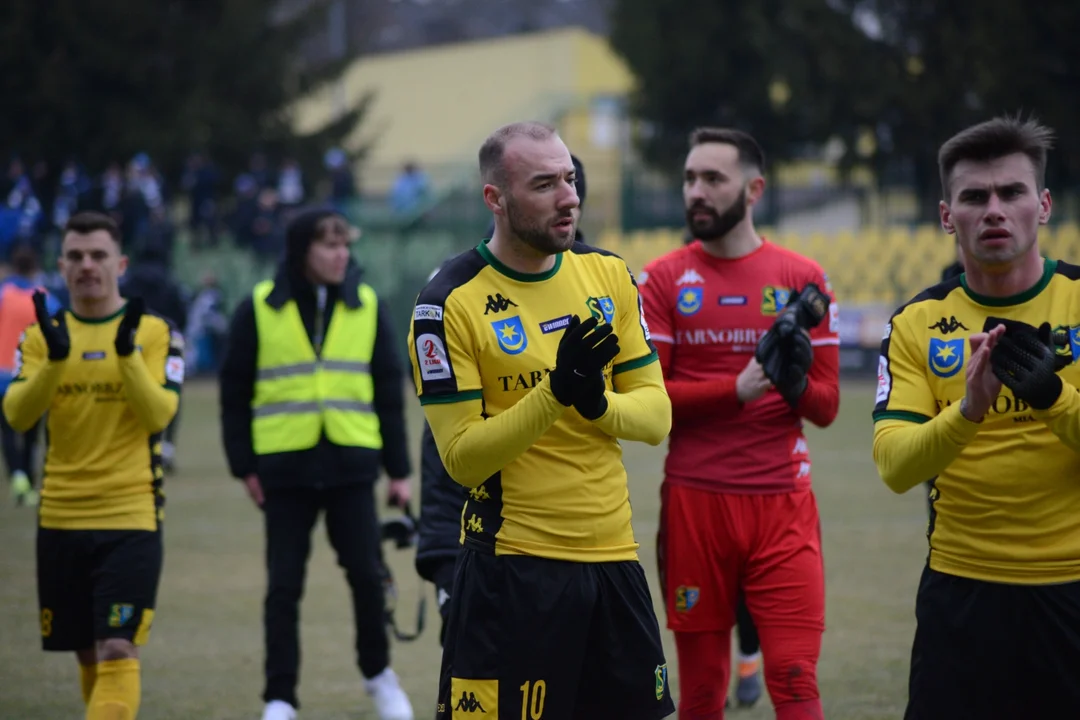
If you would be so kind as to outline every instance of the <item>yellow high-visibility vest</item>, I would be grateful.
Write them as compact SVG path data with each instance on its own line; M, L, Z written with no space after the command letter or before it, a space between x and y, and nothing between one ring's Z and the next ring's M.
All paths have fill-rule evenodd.
M272 308L266 301L274 286L272 279L259 283L253 290L254 311L258 342L257 371L252 408L252 436L256 455L303 450L315 447L324 431L331 442L340 446L382 449L379 420L373 408L374 387L370 369L377 326L377 295L367 284L359 284L360 307L350 309L340 298L334 306L320 357L316 355L294 299L290 299L279 309Z

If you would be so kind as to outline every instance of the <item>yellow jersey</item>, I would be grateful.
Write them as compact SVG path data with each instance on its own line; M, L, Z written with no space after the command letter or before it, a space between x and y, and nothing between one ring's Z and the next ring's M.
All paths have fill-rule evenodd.
M117 357L114 344L123 310L102 319L84 319L69 311L65 316L71 347L67 360L50 362L44 337L36 323L27 329L19 345L17 374L2 403L5 414L16 431L29 428L47 412L48 447L45 463L39 520L42 528L155 530L163 516L162 469L160 459L160 434L175 415L184 374L183 337L163 318L146 312L142 317L135 336L136 351L126 358Z
M954 458L937 477L910 477L900 483L904 489L932 479L928 563L933 570L979 580L1023 584L1045 584L1080 580L1080 394L1080 284L1080 267L1046 259L1041 280L1027 292L1006 299L980 296L967 288L965 275L927 289L893 314L882 341L875 410L875 448L888 428L897 424L940 422L942 432L934 442L906 441L897 454L935 453ZM983 330L985 319L992 316L1020 321L1036 326L1049 321L1057 336L1068 340L1057 349L1064 358L1059 374L1065 387L1059 400L1049 410L1035 411L1004 387L981 424L969 422L955 410L965 393L965 369L972 352L967 337Z
M475 413L489 419L525 408L522 400L549 387L545 377L555 366L558 344L572 316L594 316L613 325L619 340L620 352L604 373L612 404L625 389L621 382L637 373L636 383L648 387L659 408L638 413L635 422L656 424L658 444L670 426L670 405L644 317L636 284L625 262L617 256L579 243L557 257L552 270L530 276L508 269L482 244L450 261L418 295L408 340L416 387L450 474L471 489L462 513L462 544L494 554L516 554L588 562L637 559L625 469L619 441L598 422L589 422L572 408L562 409L551 395L539 399L557 420L540 428L537 438L491 476L463 482L470 468L456 474L447 459L446 436L434 411L448 403L475 403Z

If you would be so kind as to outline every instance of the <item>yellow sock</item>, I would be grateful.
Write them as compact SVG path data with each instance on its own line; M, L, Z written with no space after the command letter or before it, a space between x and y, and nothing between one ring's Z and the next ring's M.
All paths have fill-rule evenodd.
M141 681L139 660L133 658L100 662L97 666L97 676L90 702L87 709L86 720L135 720L139 707L141 696Z
M97 665L85 665L79 664L82 695L85 704L89 705L97 676Z

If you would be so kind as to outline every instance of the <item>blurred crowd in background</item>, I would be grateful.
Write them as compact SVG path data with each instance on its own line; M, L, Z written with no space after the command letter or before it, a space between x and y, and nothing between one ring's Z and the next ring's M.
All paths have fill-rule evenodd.
M117 220L131 265L121 285L125 295L140 295L184 332L188 342L187 363L192 375L215 373L220 356L229 313L216 274L206 273L197 287L180 282L172 269L178 234L184 236L192 253L227 242L250 252L254 260L273 263L284 249L284 228L293 210L307 203L322 202L342 209L359 195L357 183L346 154L338 148L325 153L322 176L306 178L295 158L284 157L275 163L263 153L252 153L247 169L229 180L206 153L192 152L181 175L167 178L145 152L137 154L125 163L115 162L94 173L72 158L64 165L55 184L46 164L17 156L10 158L0 182L0 277L17 276L48 289L66 308L67 294L56 265L63 225L74 212L88 209L106 212ZM405 163L388 199L393 211L405 214L426 201L430 184L418 164Z

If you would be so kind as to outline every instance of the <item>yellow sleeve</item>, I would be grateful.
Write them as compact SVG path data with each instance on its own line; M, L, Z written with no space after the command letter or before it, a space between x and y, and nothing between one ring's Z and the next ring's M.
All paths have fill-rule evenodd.
M550 388L550 379L546 377L511 407L493 417L485 418L482 399L469 399L460 401L428 403L423 406L426 418L431 427L441 459L449 474L455 481L467 487L477 487L527 451L560 418L567 408L557 401Z
M1080 452L1080 390L1064 380L1062 392L1057 401L1049 408L1045 410L1038 410L1032 409L1033 416L1045 423L1054 434L1067 446L1075 452Z
M177 331L170 332L169 326L158 318L154 318L147 323L150 327L137 338L145 343L141 352L137 350L128 356L118 358L120 371L124 384L127 401L148 433L155 434L164 430L175 415L179 402L178 390L183 378L182 339Z
M937 404L927 377L927 357L919 342L919 335L912 331L908 319L901 310L887 323L881 346L878 368L878 383L873 416L874 421L890 419L924 422L937 415Z
M642 300L637 285L629 268L623 263L625 274L616 281L618 288L614 318L615 331L619 339L620 351L614 362L613 373L617 375L649 365L658 359L656 349L652 343L645 317Z
M927 377L927 358L921 354L918 334L912 331L910 324L902 309L891 320L884 333L879 360L877 392L873 417L875 424L873 455L880 477L893 492L902 493L936 476L958 457L962 449L977 433L980 425L964 418L959 411L959 403L953 403L938 414L937 404Z
M15 375L3 399L3 412L10 426L17 432L24 432L30 429L47 411L60 384L67 360L53 361L48 359L47 346L37 324L33 324L24 332L17 350Z
M422 292L415 307L409 335L409 355L413 371L414 381L421 405L482 399L482 383L474 350L475 341L464 314L452 296L437 305L426 301Z
M920 484L937 476L953 462L978 431L980 425L965 419L959 410L959 403L953 403L932 419L922 423L893 419L878 420L874 426L873 457L880 476L887 486L896 493L903 493Z
M655 361L643 366L613 375L615 390L606 392L608 407L604 414L593 422L602 430L617 439L642 442L655 446L660 444L670 431L672 420L672 407L665 387L661 364Z
M452 296L441 298L433 293L429 297L422 291L414 309L409 345L415 384L427 420L431 427L444 466L455 481L468 487L476 487L524 453L560 418L567 408L556 400L547 377L510 408L493 417L485 417L481 377L476 356L476 345L464 312Z

